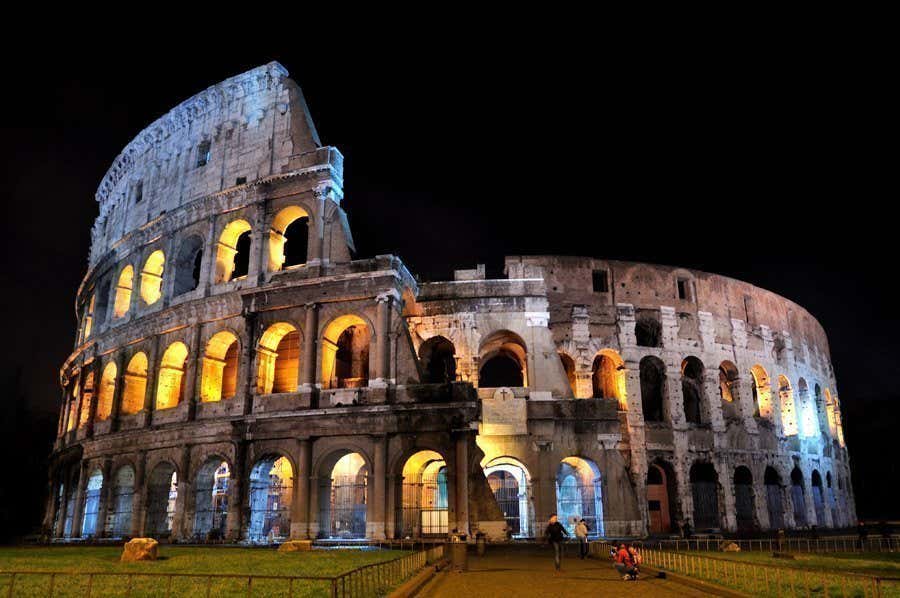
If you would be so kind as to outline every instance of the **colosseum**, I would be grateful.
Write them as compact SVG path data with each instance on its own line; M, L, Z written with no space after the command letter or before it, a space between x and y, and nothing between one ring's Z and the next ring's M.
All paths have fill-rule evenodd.
M396 255L357 256L345 209L342 154L321 142L300 89L274 61L222 82L188 99L148 126L121 152L99 185L88 269L75 299L78 327L75 348L61 368L62 406L49 477L51 490L44 521L47 535L58 540L151 536L171 542L279 543L287 539L440 538L455 530L497 541L535 538L552 512L568 525L584 517L593 536L628 537L672 534L686 525L698 532L757 533L778 528L843 527L856 520L837 389L825 331L807 311L790 300L738 280L689 269L582 257L508 256L503 279L487 279L483 265L455 271L452 281L420 282Z

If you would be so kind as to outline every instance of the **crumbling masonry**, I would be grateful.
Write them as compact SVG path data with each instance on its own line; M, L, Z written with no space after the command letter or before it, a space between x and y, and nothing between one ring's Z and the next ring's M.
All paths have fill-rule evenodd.
M278 63L271 63L215 85L179 105L140 133L117 158L99 186L89 267L76 299L79 327L76 347L61 369L63 396L44 527L53 538L152 536L172 541L279 542L287 538L442 537L454 528L498 540L533 537L554 511L568 524L585 517L593 535L621 536L671 532L686 521L697 531L847 526L856 518L838 396L825 331L802 307L769 292L722 276L663 266L572 257L507 257L505 279L487 280L483 267L457 271L453 281L418 283L396 255L357 260L343 204L343 161L338 149L321 144L300 90Z

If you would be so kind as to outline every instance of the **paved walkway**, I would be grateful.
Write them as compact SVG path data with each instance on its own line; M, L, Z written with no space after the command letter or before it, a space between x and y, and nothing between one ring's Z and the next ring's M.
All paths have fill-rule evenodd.
M613 568L610 561L603 559L577 559L577 545L569 544L562 565L562 571L557 577L554 573L552 547L488 547L487 556L480 558L470 551L468 560L469 570L464 573L444 571L438 574L423 589L419 595L429 598L445 597L462 598L469 596L505 596L510 598L617 595L627 595L663 597L670 596L707 596L702 591L670 581L645 576L635 582L624 582Z

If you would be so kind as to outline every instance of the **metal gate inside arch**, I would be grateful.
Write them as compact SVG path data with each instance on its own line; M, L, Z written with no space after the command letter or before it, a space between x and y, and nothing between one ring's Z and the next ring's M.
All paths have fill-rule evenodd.
M403 471L400 505L397 512L397 525L401 538L445 536L449 531L449 519L447 480L447 470L445 460L435 451L420 451L408 459Z

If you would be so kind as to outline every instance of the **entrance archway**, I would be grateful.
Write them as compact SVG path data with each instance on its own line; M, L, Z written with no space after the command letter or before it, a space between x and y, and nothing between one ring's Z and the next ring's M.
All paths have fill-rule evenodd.
M675 484L674 471L668 463L659 461L650 465L647 476L647 495L649 519L649 530L651 534L665 534L672 532L672 524L675 520L674 510L675 504Z
M124 465L119 468L114 477L112 494L108 512L106 527L107 534L112 537L123 537L131 534L134 487L134 469L129 465Z
M178 490L177 483L177 474L175 468L172 464L164 462L157 465L150 476L147 492L147 510L145 532L148 536L168 538L172 531Z
M791 471L791 497L793 505L794 521L796 528L804 527L808 524L806 515L805 494L803 475L800 469L796 467Z
M443 536L449 532L449 518L446 462L441 454L430 450L422 450L409 457L405 463L402 472L401 497L397 521L397 527L402 538L413 537Z
M347 314L334 319L325 329L322 341L322 379L323 387L328 389L345 388L358 388L368 386L371 331L363 319L355 315Z
M490 461L484 468L484 473L497 503L504 515L509 532L513 538L535 537L534 520L534 514L530 476L526 467L519 461L511 457L499 457Z
M770 466L765 469L764 480L766 491L767 509L769 517L770 529L782 529L785 527L784 520L783 494L781 477L773 467Z
M84 538L90 538L95 536L98 530L97 519L100 509L104 480L103 475L100 469L95 469L89 477L85 492L81 536Z
M195 502L194 535L196 539L204 541L222 540L226 534L226 524L228 508L228 495L230 484L230 469L227 462L219 458L210 458L201 468L197 475L195 482Z
M603 514L601 490L601 472L593 461L579 457L571 456L562 460L558 468L556 480L557 502L557 515L559 520L573 537L576 520L584 520L589 530L589 537L598 537L603 535Z
M811 478L811 482L813 495L813 499L816 516L816 524L821 527L825 525L825 503L822 479L820 474L817 470L813 470Z
M750 469L745 466L738 466L735 471L733 480L734 484L735 508L738 532L750 532L756 530L755 513L755 498L753 488L753 478Z
M366 538L367 490L368 467L364 458L359 452L338 453L325 462L320 478L322 482L319 491L320 521L320 534L326 537L345 539L357 539Z
M712 464L697 462L690 469L690 480L692 489L694 526L697 531L709 529L718 529L720 525L720 518L718 492L718 476Z
M272 455L259 460L251 471L249 499L250 503L250 519L246 538L253 543L277 543L286 540L290 535L290 509L293 491L293 469L288 459L282 456Z

